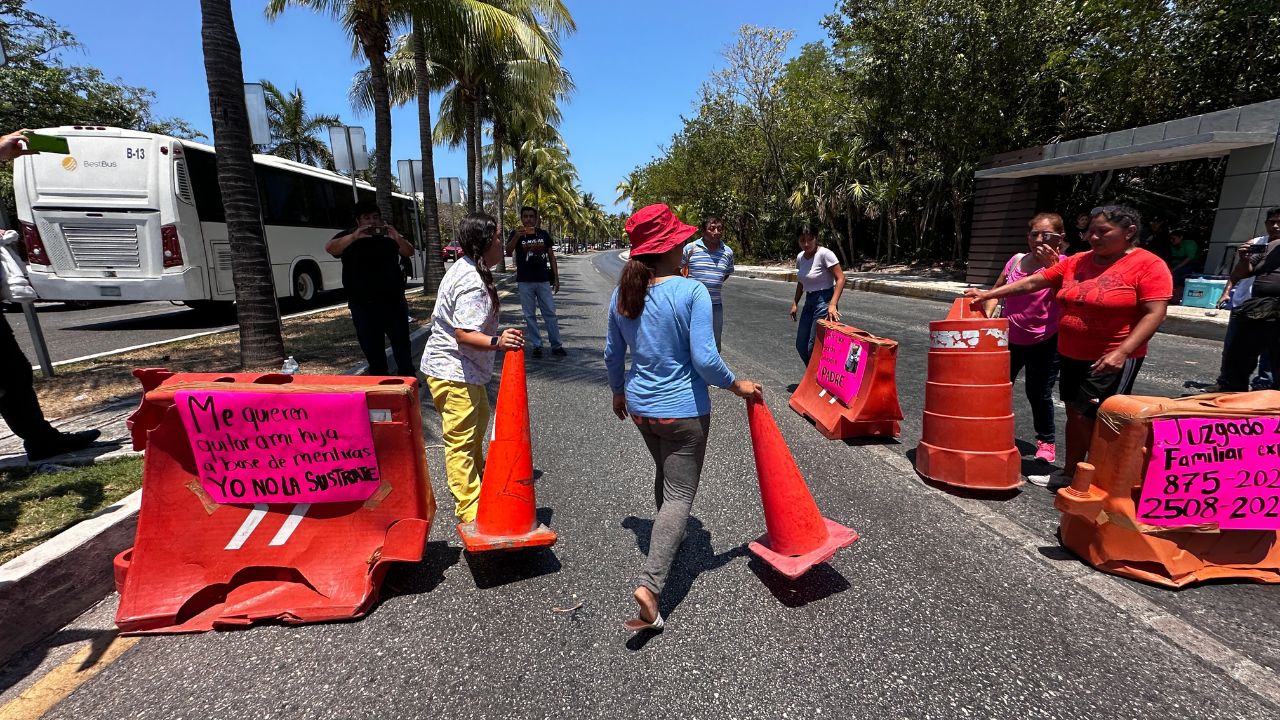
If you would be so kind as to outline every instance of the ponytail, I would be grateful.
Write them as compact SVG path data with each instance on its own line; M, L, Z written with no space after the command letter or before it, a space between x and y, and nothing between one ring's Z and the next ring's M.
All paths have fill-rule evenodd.
M483 260L483 256L492 242L501 242L494 239L497 228L496 220L490 215L483 213L470 213L459 224L456 235L457 242L466 256L472 260L492 302L491 316L496 316L499 312L499 299L492 272Z
M637 319L643 311L648 289L655 276L655 271L653 263L657 256L644 255L631 257L626 264L619 279L617 302L617 310L624 318Z

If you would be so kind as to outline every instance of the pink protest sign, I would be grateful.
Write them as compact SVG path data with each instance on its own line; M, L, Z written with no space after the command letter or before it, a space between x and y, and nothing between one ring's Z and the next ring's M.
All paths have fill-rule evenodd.
M1136 515L1139 522L1161 526L1216 524L1222 529L1280 530L1280 417L1256 417L1252 418L1182 418L1153 421L1153 443Z
M361 393L266 393L179 390L174 401L187 431L202 485L214 502L222 504L259 503L320 503L365 501L379 488L380 478L365 394Z
M839 401L848 407L859 392L869 356L869 349L866 343L843 333L827 329L824 335L816 382Z

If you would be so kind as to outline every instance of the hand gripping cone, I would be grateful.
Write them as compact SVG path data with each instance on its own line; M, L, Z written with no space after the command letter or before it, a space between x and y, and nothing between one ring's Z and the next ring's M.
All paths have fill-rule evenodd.
M505 356L496 410L494 436L489 445L475 521L458 525L457 529L467 551L474 552L548 546L554 544L557 538L556 533L537 521L524 356L522 352L511 352Z
M763 402L747 400L747 412L767 532L748 546L749 550L787 577L793 579L802 575L814 566L831 558L839 548L849 545L858 539L857 532L822 516L770 412Z

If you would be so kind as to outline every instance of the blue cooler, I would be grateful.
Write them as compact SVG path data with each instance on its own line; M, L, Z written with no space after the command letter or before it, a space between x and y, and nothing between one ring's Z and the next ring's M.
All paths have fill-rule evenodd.
M1206 277L1189 277L1184 284L1184 292L1180 303L1184 306L1213 309L1226 287L1228 280L1224 278Z

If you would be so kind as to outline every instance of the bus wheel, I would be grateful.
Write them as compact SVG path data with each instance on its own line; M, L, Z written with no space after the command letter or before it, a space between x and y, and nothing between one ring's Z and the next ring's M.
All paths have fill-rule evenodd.
M314 269L307 267L302 267L295 270L293 285L295 298L304 305L311 305L316 303L320 288L320 280Z

